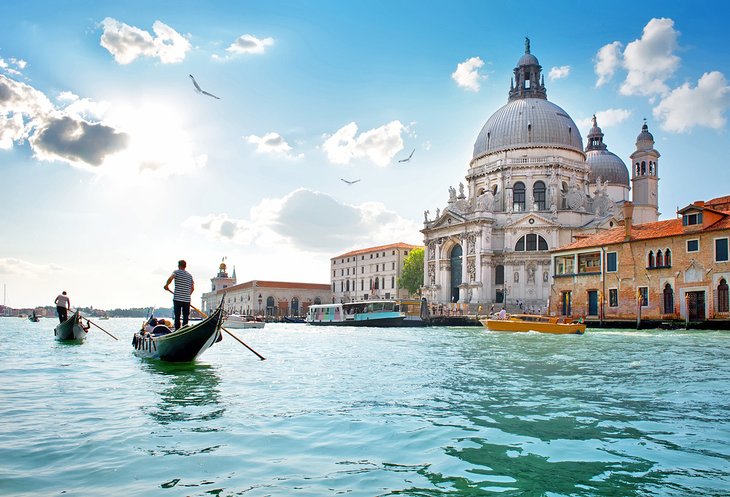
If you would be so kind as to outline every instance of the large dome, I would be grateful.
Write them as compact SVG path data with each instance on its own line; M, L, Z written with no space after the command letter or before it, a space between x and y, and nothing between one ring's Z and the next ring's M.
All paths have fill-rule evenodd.
M512 149L542 147L553 147L583 152L582 139L578 128L572 119L562 108L543 98L520 98L511 101L494 113L485 123L475 142L473 157L477 158L487 154Z

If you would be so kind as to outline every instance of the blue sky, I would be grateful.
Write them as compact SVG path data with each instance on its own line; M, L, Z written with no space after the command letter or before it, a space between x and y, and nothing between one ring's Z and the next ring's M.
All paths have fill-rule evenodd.
M61 290L68 290L73 304L107 308L170 304L162 285L180 257L187 259L199 292L205 291L223 256L239 278L329 283L329 258L356 248L401 241L421 244L422 211L445 207L449 188L464 180L476 136L491 114L506 103L512 69L524 51L525 35L543 68L549 99L566 110L581 128L584 140L595 112L610 150L627 162L645 117L660 152L660 210L664 220L692 201L730 194L730 171L726 159L730 99L727 12L724 2L703 8L689 2L611 2L592 7L583 2L521 2L441 2L437 1L299 2L68 2L62 9L54 2L28 1L4 5L0 23L0 163L3 221L0 233L0 278L6 303L16 307L50 304ZM189 74L207 91L221 99L195 93ZM398 163L415 149L411 162ZM348 187L341 179L361 180Z

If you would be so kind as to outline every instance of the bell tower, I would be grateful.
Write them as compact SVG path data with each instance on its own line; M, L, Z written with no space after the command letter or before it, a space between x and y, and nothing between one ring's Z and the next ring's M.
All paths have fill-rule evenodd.
M656 222L659 216L658 207L658 159L661 155L654 147L655 142L653 136L648 130L648 126L645 119L642 129L636 140L636 150L631 154L632 174L632 198L634 206L632 223L636 224Z

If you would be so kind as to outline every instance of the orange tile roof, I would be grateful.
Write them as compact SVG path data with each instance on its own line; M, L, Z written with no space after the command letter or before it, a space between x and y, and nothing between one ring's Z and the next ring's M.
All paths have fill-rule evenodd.
M227 292L233 290L240 290L253 287L272 288L281 288L307 290L315 290L330 291L330 285L328 284L290 282L284 282L260 280L253 280L237 284L220 290L216 293Z
M351 251L344 254L333 257L330 259L332 260L345 257L349 257L383 250L396 249L408 249L423 248L423 246L407 244L402 242L396 243Z
M682 224L682 219L675 219L642 224L632 225L630 235L630 241L637 241L662 238L683 235L686 233L690 233L694 234L705 231L714 231L724 229L730 229L730 216L727 216L711 226L701 229L694 229L690 232L685 230ZM558 252L586 248L598 247L615 244L619 244L625 242L625 225L598 233L585 238L574 241L570 244L555 249L551 252Z

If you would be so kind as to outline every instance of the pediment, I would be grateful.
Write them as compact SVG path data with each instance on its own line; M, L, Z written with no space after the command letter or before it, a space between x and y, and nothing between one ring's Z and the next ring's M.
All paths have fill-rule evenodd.
M460 214L449 211L445 211L442 215L429 226L429 229L444 228L464 223L466 220L466 218Z
M538 214L530 212L532 213L527 213L505 225L505 228L514 229L524 229L547 228L560 228L560 224Z

